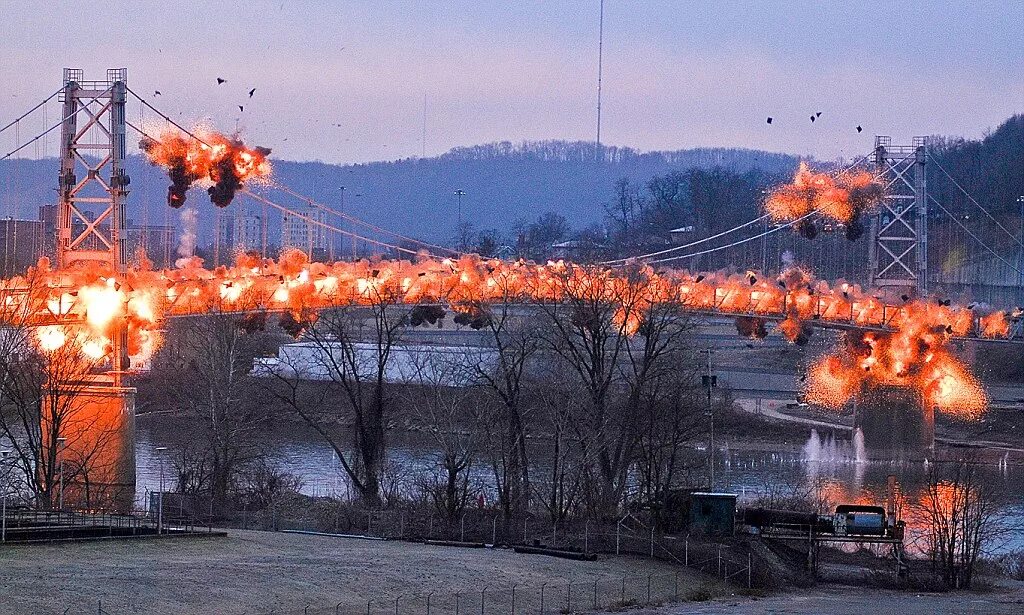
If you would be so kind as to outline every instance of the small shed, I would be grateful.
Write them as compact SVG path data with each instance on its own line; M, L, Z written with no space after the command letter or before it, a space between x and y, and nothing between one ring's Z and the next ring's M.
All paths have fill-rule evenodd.
M712 536L730 536L734 535L737 494L706 492L695 492L690 494L689 529L690 533Z

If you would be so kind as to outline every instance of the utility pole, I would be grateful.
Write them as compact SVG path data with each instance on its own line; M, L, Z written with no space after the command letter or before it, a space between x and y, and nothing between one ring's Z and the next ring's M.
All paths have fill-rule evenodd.
M153 450L160 455L159 491L158 504L158 521L157 525L158 535L163 534L163 500L165 487L164 486L164 462L163 455L167 448L168 447L157 447Z
M710 346L707 349L707 374L702 377L703 383L706 387L707 403L708 414L710 419L709 467L710 481L710 490L714 492L715 484L715 454L714 431L714 418L712 389L717 387L717 377L713 375L712 360L712 350Z
M1018 248L1018 255L1017 268L1023 270L1024 270L1024 195L1022 195L1017 197L1017 202L1020 208L1019 227L1019 240L1021 244ZM1024 286L1024 274L1018 273L1019 285Z
M342 215L340 222L340 228L345 231L344 206L344 202L345 186L340 186L340 204L339 211ZM331 252L329 256L331 261L333 262L335 257L334 252L335 247L333 237L330 246ZM343 251L344 240L345 236L343 232L341 239L342 243L342 249Z
M601 148L601 105L603 61L603 28L604 0L600 0L599 19L599 43L598 66L597 110L597 122L596 149L597 161L601 162L603 159Z
M58 466L59 480L58 509L63 512L64 504L64 450L67 442L66 438L58 437L57 440L57 454L59 455Z

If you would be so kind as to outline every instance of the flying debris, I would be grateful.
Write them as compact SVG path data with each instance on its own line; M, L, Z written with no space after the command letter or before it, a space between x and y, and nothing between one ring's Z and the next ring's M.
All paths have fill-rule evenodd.
M768 336L767 327L767 323L765 319L756 317L736 317L735 324L737 331L740 336L756 340L761 340Z
M856 128L857 132L860 133L863 131L862 126L858 125Z
M773 120L773 118L769 116L766 121L768 125L772 124Z
M249 98L252 98L256 90L256 88L252 88L248 93Z
M218 85L220 85L224 83L228 80L218 77L216 79Z

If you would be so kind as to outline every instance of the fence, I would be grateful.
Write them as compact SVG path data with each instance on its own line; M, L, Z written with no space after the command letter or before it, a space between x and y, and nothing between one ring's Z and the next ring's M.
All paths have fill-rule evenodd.
M693 586L681 570L674 573L631 576L574 583L559 582L536 585L514 585L503 588L484 587L474 592L437 592L424 595L397 596L392 599L370 600L364 603L343 603L328 607L306 606L301 613L312 615L522 615L566 613L576 613L665 603L683 598L702 598L708 595L705 589Z
M452 520L421 509L389 510L364 510L340 503L328 506L303 508L301 517L285 514L273 507L255 512L242 510L217 520L215 524L251 529L315 532L335 535L483 547L505 546L543 551L550 550L577 557L599 554L633 555L677 563L680 568L673 573L630 576L575 582L561 580L529 585L489 585L473 591L440 591L424 594L379 595L364 601L333 602L324 597L310 596L309 602L278 606L269 612L282 614L337 615L473 615L529 615L549 613L574 613L659 604L684 599L706 599L712 595L707 585L725 583L747 588L765 586L768 568L747 549L731 540L727 545L684 536L664 535L654 529L653 519L643 514L629 514L612 523L597 523L584 520L553 521L537 514L508 519L491 509L472 509ZM197 524L197 516L190 511L206 507L170 506L164 512L165 524ZM97 610L81 610L73 612L123 615L116 605L104 606L97 603ZM153 510L141 522L154 523ZM700 575L688 574L686 568L704 573Z
M724 582L746 588L761 587L768 583L767 566L754 558L753 553L735 544L723 544L682 536L663 535L654 529L653 520L645 515L627 515L613 523L596 523L584 520L554 521L534 514L508 520L495 510L472 509L452 520L421 510L361 510L339 505L299 517L283 515L272 509L234 516L240 528L311 532L378 539L420 541L442 545L488 547L501 546L560 552L579 557L595 554L635 555L677 563L682 569L671 574L633 576L580 583L552 582L539 585L488 586L472 592L436 592L424 595L409 594L375 597L365 602L325 605L323 600L314 600L304 607L282 612L316 614L418 614L428 615L569 613L657 604L684 598L695 598L702 593L701 582ZM694 576L686 574L685 567L708 575L695 585Z
M125 512L111 512L99 510L44 510L20 508L10 508L0 513L0 543L50 541L146 535L161 533L185 533L212 532L212 527L208 522L200 526L196 517L165 514L160 520L156 510L144 510Z

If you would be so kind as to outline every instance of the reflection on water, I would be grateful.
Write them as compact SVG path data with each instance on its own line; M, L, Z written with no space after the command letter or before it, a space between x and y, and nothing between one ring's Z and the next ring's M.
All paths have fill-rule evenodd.
M764 450L748 446L740 448L723 446L716 460L716 490L739 493L741 503L750 502L767 493L797 493L814 489L824 502L834 503L885 503L888 475L895 475L903 493L912 499L924 492L932 462L864 462L862 442L836 439L833 435L821 436L815 432L802 448L780 446L785 450ZM319 436L294 425L264 435L262 444L282 469L301 477L305 494L347 497L351 494L335 452ZM143 418L138 421L137 443L138 501L143 502L146 492L158 489L162 458L166 485L171 489L174 461L189 444L191 433L185 421L165 418L154 420ZM436 467L436 452L429 437L422 434L396 431L389 436L390 463L399 479L409 485L426 471ZM994 486L1004 498L1003 503L1017 522L1024 523L1024 468L1007 454L988 452L991 461L979 465L983 479ZM494 483L485 463L477 463L472 480L485 487ZM1018 532L1010 548L1024 549L1024 535ZM957 451L944 451L946 456L955 456ZM156 451L156 447L167 447L166 451Z

